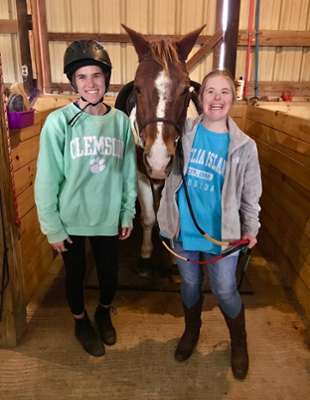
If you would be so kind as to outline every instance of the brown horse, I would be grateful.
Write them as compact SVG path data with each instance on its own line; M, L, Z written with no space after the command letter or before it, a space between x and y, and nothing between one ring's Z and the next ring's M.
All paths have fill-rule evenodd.
M140 258L138 266L141 275L146 276L152 271L151 255L153 248L151 236L153 227L155 223L154 196L155 195L155 208L157 207L164 182L171 170L175 156L176 145L181 134L191 96L192 87L188 72L186 68L186 60L204 26L182 37L180 41L162 40L149 42L143 35L127 27L122 25L127 32L138 55L139 62L134 81L124 88L128 95L127 105L130 109L130 117L136 137L138 169L138 196L141 208L141 221L143 229L143 239ZM121 109L119 97L124 95L121 91L116 102L116 107ZM152 194L150 180L154 190Z

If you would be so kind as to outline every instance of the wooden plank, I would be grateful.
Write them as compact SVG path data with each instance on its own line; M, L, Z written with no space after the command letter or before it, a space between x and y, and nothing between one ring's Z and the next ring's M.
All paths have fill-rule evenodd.
M310 168L310 134L309 137L309 143L300 140L294 137L261 124L248 119L246 122L246 132L255 138L259 139L267 144L272 147L289 156Z
M17 20L9 19L0 19L0 34L18 34L18 22Z
M260 30L259 35L259 42L260 46L269 47L306 47L310 46L310 31L286 30ZM71 42L84 39L91 39L106 43L131 43L127 34L102 33L80 32L82 33L62 32L48 32L47 37L47 41ZM145 35L148 41L158 40L160 38L175 40L180 40L183 35ZM238 30L238 40L237 44L240 46L247 46L248 42L248 30ZM197 44L203 44L213 36L211 35L202 35L197 39ZM255 31L252 31L252 35L251 46L256 46L256 38Z
M32 138L28 140L27 140L18 146L13 149L12 150L13 161L14 171L16 171L30 162L37 158L39 150L39 143L40 137L36 136Z
M304 98L308 99L310 91L310 81L301 82L279 81L258 81L259 95L260 97L264 96L277 97L280 99L283 91L287 89L291 91L295 99L296 98ZM249 99L255 95L255 91L254 89L255 85L254 81L249 81L247 86L248 88L248 92L247 96Z
M265 191L261 198L260 203L264 212L261 215L261 220L263 225L268 228L270 232L279 246L282 245L282 251L291 262L296 271L310 288L310 241L304 233L294 224L277 204Z
M76 95L50 95L46 96L43 96L38 99L36 103L36 108L41 111L44 110L50 110L50 112L55 110L58 108L62 107L71 103L78 100L80 96Z
M281 173L264 160L260 160L260 164L262 173L263 187L263 192L269 195L274 200L293 223L305 234L308 239L310 239L310 190L307 191L303 188ZM278 196L280 192L282 196Z
M218 29L215 33L215 34L211 36L211 38L207 40L199 50L188 60L186 64L188 72L189 71L191 71L198 62L223 38L223 34L222 29Z
M238 101L232 106L230 111L229 114L232 118L237 117L243 118L245 112L247 108L246 102L242 101Z
M23 256L23 258L25 254L27 257L27 251L29 251L29 254L40 244L44 236L40 229L40 225L38 219L36 207L33 207L22 219L22 221L20 233L21 237L20 242Z
M242 118L234 118L233 117L234 121L239 128L239 129L244 130L244 123Z
M19 146L23 142L31 138L39 135L41 131L42 127L42 122L41 120L37 120L32 126L21 129L11 129L10 132L10 139L12 148L15 148Z
M0 347L15 346L19 344L27 332L26 309L21 253L18 228L15 223L16 218L14 202L8 144L8 130L6 114L3 99L3 82L1 56L0 59L0 172L0 224L1 233L0 238L1 242L0 249L8 251L2 254L0 260L1 264L0 275L1 289L4 289L0 298L1 304L0 335ZM7 283L6 289L3 285ZM6 254L6 259L2 256ZM6 280L9 275L9 281ZM5 265L1 265L4 261ZM6 273L4 277L4 270Z
M255 140L257 144L258 149L259 157L265 160L280 171L307 190L310 186L310 172L309 168L301 164L287 156L275 149L269 146L256 138Z
M288 30L259 30L259 45L266 47L283 47L281 46L290 47L306 47L310 46L310 31ZM239 30L238 37L238 45L243 46L247 46L248 42L248 30ZM256 36L254 30L252 33L251 46L256 46Z
M42 237L42 240L39 245L33 248L33 254L29 254L23 258L23 264L25 287L31 279L38 269L45 269L45 274L46 272L56 256L56 253L48 242L46 237ZM44 260L47 256L48 260ZM45 268L42 266L45 265Z
M279 82L259 81L259 90L260 96L265 96L273 98L278 97L280 100L283 90L287 89L291 90L295 97L308 100L310 91L310 82ZM71 84L67 83L62 83L52 82L48 88L49 92L53 92L58 91L59 93L66 92L72 92ZM253 81L248 81L248 99L252 98L255 94ZM111 84L109 88L109 92L118 92L126 85L122 84Z
M21 193L34 184L37 166L37 159L35 159L30 162L16 171L14 172L15 186L17 195L21 194Z
M61 83L51 82L47 88L48 92L53 93L56 91L60 92L58 93L68 92L72 92L72 88L70 83ZM109 92L120 92L121 90L125 85L126 84L110 84L109 87Z
M283 113L264 109L257 107L248 106L246 118L256 122L260 123L277 130L285 133L301 140L307 143L310 143L310 120L304 119L299 118L294 116L286 115Z
M53 253L49 250L45 254L41 254L37 261L34 262L35 267L36 267L32 275L27 281L25 284L25 296L26 304L28 304L44 278L53 262L55 257Z
M68 32L47 32L47 41L72 42L76 40L90 39L105 43L126 43L130 44L131 42L127 33L126 34L92 33L82 33L74 32L76 33ZM174 40L178 41L185 35L162 35L146 34L145 37L148 41L154 41L160 39L170 40ZM196 44L203 44L213 36L209 35L200 35L197 40Z
M35 208L34 193L34 185L30 186L19 195L17 197L18 210L19 216L22 219L34 206Z
M285 278L289 286L292 287L296 295L296 296L308 315L310 315L310 293L308 288L296 272L289 263L287 259L283 254L281 245L280 248L274 240L274 237L270 235L269 231L262 225L258 238L259 242L259 246L264 246L268 251L271 255L273 259L279 267Z

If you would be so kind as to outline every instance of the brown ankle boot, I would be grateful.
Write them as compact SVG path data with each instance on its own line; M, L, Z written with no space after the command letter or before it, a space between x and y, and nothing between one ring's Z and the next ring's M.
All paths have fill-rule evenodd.
M115 344L116 342L116 332L111 320L110 311L111 310L116 316L116 309L113 307L103 307L100 305L98 305L94 315L94 318L97 324L101 340L105 343L105 344L110 346Z
M229 317L221 310L224 317L227 325L229 329L231 341L231 364L233 373L236 378L240 379L244 379L247 375L249 362L247 348L247 336L245 328L245 319L244 306L243 304L241 310L238 316L234 320Z
M183 306L185 317L185 330L178 344L175 352L175 356L176 360L181 362L184 361L190 357L197 343L199 338L201 325L202 325L201 316L203 300L203 295L196 304L189 308L188 309L183 302Z
M94 356L98 357L104 355L105 351L104 345L98 336L85 310L85 316L81 319L75 319L75 335L82 345L85 351Z

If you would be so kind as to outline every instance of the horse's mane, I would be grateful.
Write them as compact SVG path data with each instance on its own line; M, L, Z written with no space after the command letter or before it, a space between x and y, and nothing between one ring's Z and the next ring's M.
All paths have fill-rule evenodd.
M167 40L154 41L150 43L150 47L154 60L161 64L165 70L168 70L168 64L170 63L174 63L176 64L180 62L178 55L176 42L171 40L172 39L165 39Z

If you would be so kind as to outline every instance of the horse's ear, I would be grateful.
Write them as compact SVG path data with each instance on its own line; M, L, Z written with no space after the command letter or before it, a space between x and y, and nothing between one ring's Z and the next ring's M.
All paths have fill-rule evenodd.
M191 32L186 35L178 42L177 43L178 53L181 60L184 61L186 60L190 52L194 46L200 34L205 27L207 25L203 25L203 26Z
M120 25L125 29L128 34L133 45L137 53L139 58L139 62L141 62L144 58L146 54L150 51L150 45L148 41L143 37L143 35L129 28L123 24Z

